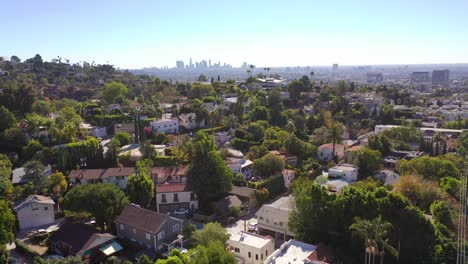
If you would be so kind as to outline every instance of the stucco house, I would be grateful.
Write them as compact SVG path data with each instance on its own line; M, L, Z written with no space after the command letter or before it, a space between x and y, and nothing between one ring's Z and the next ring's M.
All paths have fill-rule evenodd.
M317 154L319 159L323 161L327 162L331 161L336 155L338 159L342 159L344 156L344 146L340 144L335 144L335 153L333 153L333 145L332 143L328 143L322 145L318 147L318 152Z
M329 178L341 178L346 181L350 182L353 181L357 181L359 168L356 166L352 164L351 164L342 163L335 166L334 166L329 169L328 174Z
M282 197L271 203L262 205L262 206L256 213L258 221L258 227L259 233L271 233L275 235L288 236L294 236L294 233L288 228L289 212L293 208L294 204L292 195Z
M179 131L179 119L177 118L172 118L170 119L166 118L165 118L149 122L152 129L152 130L158 133L162 132L163 133L178 133Z
M125 206L122 212L115 221L117 236L120 238L128 239L137 243L149 249L160 253L165 251L174 244L180 234L181 234L183 221L165 214L162 214L151 210L145 209L133 204Z
M203 120L199 123L196 122L196 114L194 113L183 113L179 115L179 125L185 128L191 130L189 129L201 128L205 127L205 120Z
M193 211L198 209L198 200L195 194L188 187L187 183L164 183L156 186L156 199L157 211L161 213L171 213L181 208L188 209Z
M55 223L54 212L54 201L49 197L44 196L40 195L31 195L23 201L14 207L17 217L19 224L19 228L23 229L43 226L46 225Z
M262 236L254 234L240 231L238 234L231 236L228 242L230 251L235 255L239 263L250 264L262 264L265 259L275 250L275 243L273 238L269 236Z

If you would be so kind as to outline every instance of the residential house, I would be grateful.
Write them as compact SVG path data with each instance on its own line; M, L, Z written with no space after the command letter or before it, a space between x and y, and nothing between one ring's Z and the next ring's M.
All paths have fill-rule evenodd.
M229 248L231 252L235 255L239 263L250 264L262 264L264 260L270 254L275 250L275 243L273 238L269 236L262 236L242 231L231 236L228 242Z
M75 184L89 184L102 182L101 177L104 173L107 170L103 169L85 169L83 170L73 170L69 173L68 177L70 181L70 183Z
M11 180L13 185L21 185L29 182L33 179L27 177L27 173L26 168L22 167L18 167L20 168L17 168L12 171L12 178ZM46 176L50 176L52 172L51 171L51 167L49 164L44 171L44 173Z
M216 210L216 214L219 216L226 216L230 213L231 208L236 207L240 208L241 212L241 214L246 212L245 211L245 210L248 206L248 201L246 200L244 201L240 199L237 195L229 195L225 197L220 199L219 200L214 202Z
M335 153L333 153L333 145L332 143L328 143L322 145L318 147L318 158L323 161L327 162L331 161L336 155L339 159L343 158L344 154L344 146L340 144L335 144Z
M150 126L151 126L153 131L160 133L160 132L168 134L173 133L178 133L179 131L179 119L177 118L172 118L168 119L166 118L165 118L153 121L150 122Z
M236 158L229 157L226 161L227 166L235 173L243 174L246 178L248 178L252 177L253 171L253 162L250 160L243 158Z
M356 159L356 155L357 151L358 151L365 147L362 145L357 145L349 148L345 149L344 154L344 161L347 163L354 163L355 159Z
M107 257L123 249L122 246L118 244L114 235L107 233L102 233L98 230L88 225L81 223L65 223L58 230L53 233L49 239L50 245L51 245L50 250L62 256L79 256L88 261L98 263Z
M189 168L185 165L177 165L179 166L163 167L153 167L152 170L151 174L152 178L156 185L157 184L162 184L166 182L176 183L181 182L185 182L188 169Z
M232 139L232 136L228 133L230 132L217 132L214 134L215 142L218 146L224 146L224 144Z
M139 244L151 250L162 253L176 241L177 237L181 234L183 221L165 214L162 214L151 210L145 209L133 204L125 206L122 212L115 221L117 236L120 238L124 238Z
M119 168L121 167L117 168L110 168L105 171L102 175L101 178L103 182L111 183L116 185L120 187L121 189L125 189L127 187L128 177L135 173L135 168L131 167L125 167Z
M197 128L201 128L205 127L205 120L203 120L199 123L197 123L196 118L196 114L194 113L183 113L179 115L179 122L180 126L184 127L184 128L189 130Z
M290 169L285 169L282 171L282 175L284 179L284 184L286 189L289 189L291 185L291 183L295 178L295 171Z
M288 153L277 151L279 150L273 150L269 152L272 153L281 158L284 160L285 164L287 164L293 167L296 167L297 163L297 156L286 154Z
M121 111L122 109L121 105L119 104L111 104L107 106L106 109L106 113L113 113L115 111Z
M330 248L320 243L316 246L299 241L291 239L282 244L279 249L275 250L262 264L284 264L288 263L293 264L305 263L314 264L322 264L333 263L334 259L333 254Z
M16 213L20 229L32 228L52 224L55 222L54 211L54 201L49 197L44 196L40 195L30 195L24 200L20 203L15 206L14 209Z
M187 183L169 183L165 182L167 183L160 184L156 186L156 199L157 211L161 213L171 213L181 208L187 209L193 211L198 210L198 200L195 194L188 187Z
M247 203L248 204L248 208L256 208L258 203L257 200L255 193L256 190L252 188L235 186L232 186L232 188L229 194L234 195L236 195L243 203Z
M133 137L135 133L135 124L133 123L116 123L118 124L114 124L114 133L116 134L120 132L125 132L132 136Z
M352 164L351 164L342 163L332 167L328 170L328 174L329 178L341 178L346 181L350 182L353 181L357 181L358 177L358 172L359 168L356 166Z
M383 169L376 173L375 178L382 180L384 183L384 185L394 185L399 181L400 177L400 175L390 170L387 169Z
M276 235L280 235L284 237L289 236L294 236L294 233L290 230L288 226L289 214L294 205L294 199L292 195L284 196L269 204L264 204L256 213L258 221L258 227L259 233L266 232L272 233Z

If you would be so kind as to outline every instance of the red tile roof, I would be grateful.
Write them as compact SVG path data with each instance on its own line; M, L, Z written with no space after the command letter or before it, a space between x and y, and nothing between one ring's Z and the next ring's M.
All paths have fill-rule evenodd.
M176 176L185 177L189 168L185 165L178 165L180 166L164 167L153 167L152 170L152 175L156 175L158 179L162 179L164 180L168 178L169 177Z
M71 178L77 178L87 180L96 179L100 179L103 174L105 171L105 169L87 169L83 170L72 170L69 175L68 177Z
M106 178L120 176L129 176L135 172L135 168L131 167L125 167L121 168L110 168L105 171L101 178Z
M183 192L188 191L188 187L186 183L167 183L165 184L161 184L156 186L156 192L159 193L164 193L179 192Z

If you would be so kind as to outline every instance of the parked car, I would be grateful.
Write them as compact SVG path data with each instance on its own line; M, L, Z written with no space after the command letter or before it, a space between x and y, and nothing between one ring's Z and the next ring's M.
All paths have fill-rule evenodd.
M258 230L258 221L257 219L253 219L248 222L248 226L247 227L249 232L256 233Z
M175 216L176 215L184 215L189 213L189 210L185 208L180 208L174 211Z

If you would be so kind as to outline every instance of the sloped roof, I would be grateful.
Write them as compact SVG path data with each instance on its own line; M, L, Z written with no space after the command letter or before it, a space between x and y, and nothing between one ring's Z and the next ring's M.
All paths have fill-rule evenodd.
M156 192L159 193L164 193L181 192L188 191L188 187L186 183L164 183L166 184L161 184L156 186Z
M25 200L21 202L16 206L14 207L15 211L20 209L32 203L49 204L55 204L53 200L49 197L44 196L40 195L29 195Z
M77 178L87 180L96 179L100 179L103 174L106 170L104 169L87 169L83 170L72 170L70 173L68 177L71 178Z
M229 193L229 194L238 195L236 196L246 197L250 199L254 194L255 196L255 189L250 188L246 187L231 186L233 187Z
M152 170L152 175L157 175L157 178L165 180L166 179L170 176L182 176L182 177L186 176L188 169L189 168L185 165L178 165L180 166L162 167L153 167Z
M151 210L145 209L133 204L125 206L122 212L115 221L116 223L126 225L143 231L147 233L156 234L157 232L167 219L170 218L168 215L162 214Z
M71 246L71 250L74 254L83 253L87 250L98 246L115 238L115 236L111 234L107 233L101 233L96 229L87 225L80 223L66 223L61 226L59 230L53 233L50 240L56 243L60 241L67 244Z
M112 176L129 176L135 172L135 168L133 167L125 167L121 168L110 168L105 171L104 174L102 174L101 178L108 178Z

